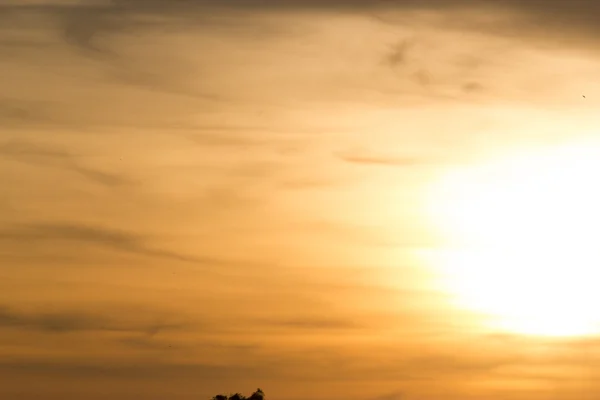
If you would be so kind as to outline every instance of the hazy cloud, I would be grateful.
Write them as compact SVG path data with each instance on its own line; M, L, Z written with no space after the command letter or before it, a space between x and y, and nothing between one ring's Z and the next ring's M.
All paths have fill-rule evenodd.
M463 84L462 88L464 92L471 93L476 93L480 92L484 90L484 86L481 84L477 82L469 82L464 84Z
M96 41L95 38L104 32L110 32L120 27L114 20L116 16L111 7L90 7L80 6L67 9L62 16L63 24L63 33L66 41L86 52L94 54L102 54L109 51ZM109 16L109 11L112 11Z
M387 1L277 0L0 0L0 126L0 207L6 220L0 228L0 283L0 341L7 356L0 359L0 398L72 398L203 398L248 384L264 386L268 396L279 399L344 397L384 400L476 397L494 399L501 395L484 385L495 380L530 384L528 396L547 385L586 383L573 365L598 366L596 343L570 345L474 334L483 317L454 309L451 291L438 278L438 265L425 265L415 253L438 245L421 215L426 184L454 166L440 160L465 164L526 141L573 136L573 127L597 133L595 96L598 65L595 55L600 6L594 1L424 0ZM134 303L149 313L125 309Z
M96 315L88 313L79 313L63 311L53 312L45 312L41 311L31 312L26 312L18 311L5 306L0 306L0 328L15 328L45 332L62 333L81 331L110 331L143 333L149 336L153 336L161 331L173 329L179 329L183 325L171 324L144 324L129 322L130 323L120 321L101 315Z
M170 364L142 361L116 364L93 362L54 362L10 361L0 362L0 370L5 374L9 371L13 373L18 372L24 374L43 374L47 376L66 378L91 378L108 377L120 379L182 379L186 380L193 378L202 382L209 382L215 379L232 381L247 378L258 379L266 374L270 375L275 371L274 367L267 365L240 365L232 364L225 367L216 360L212 362L187 364Z
M284 319L271 322L268 324L282 327L295 329L310 330L338 330L359 329L363 327L359 324L349 320L330 319L322 318L294 318L290 319Z
M0 156L9 157L25 163L37 164L43 166L50 166L55 165L77 173L86 178L97 183L108 186L120 186L132 183L127 179L120 175L105 172L85 166L78 160L76 156L61 148L20 140L12 140L0 144Z
M401 391L397 391L389 393L379 396L375 397L369 400L403 400L405 397L403 392Z
M371 155L365 154L366 155L356 154L341 154L337 156L345 162L357 164L376 165L401 166L412 166L422 164L423 162L414 158L408 157L391 157Z
M145 337L129 337L125 338L119 339L119 343L121 343L125 345L133 348L142 350L159 351L175 351L189 348L189 346L182 345L175 340L170 340L166 339L162 340L158 340Z
M399 43L393 46L392 47L389 54L384 59L386 63L392 67L394 67L405 64L408 60L408 55L413 42L408 40L404 40Z
M48 123L52 122L51 111L49 108L49 103L45 102L30 100L22 100L14 98L2 98L0 101L0 122L12 127L24 126L29 126L33 124Z
M24 224L0 230L0 240L23 241L30 242L56 240L64 240L87 243L114 250L141 255L197 263L216 263L216 260L198 258L155 248L145 243L146 237L128 232L80 224L57 223L53 224Z
M299 10L372 12L376 15L384 15L390 11L435 10L441 13L456 10L507 10L521 17L513 20L512 26L507 24L502 28L507 32L512 33L519 30L523 33L534 30L551 33L559 28L568 34L587 35L592 39L597 30L595 22L600 14L600 7L592 0L550 0L543 2L525 2L514 0L407 0L389 0L365 2L352 0L306 1L299 0L282 2L276 1L242 0L223 2L207 0L176 2L164 0L141 1L137 0L118 0L87 3L49 1L25 4L7 3L0 9L0 15L7 17L15 12L23 12L29 10L41 11L59 16L63 23L63 35L67 41L85 51L93 53L105 52L106 48L99 43L102 36L141 26L152 25L150 18L142 19L133 17L146 16L161 16L163 24L173 17L195 19L203 23L211 20L206 12L206 8L217 9L221 13L238 11L257 12L272 10L285 11ZM485 29L483 23L477 29ZM489 25L489 29L494 29L496 25ZM551 35L558 39L557 34Z

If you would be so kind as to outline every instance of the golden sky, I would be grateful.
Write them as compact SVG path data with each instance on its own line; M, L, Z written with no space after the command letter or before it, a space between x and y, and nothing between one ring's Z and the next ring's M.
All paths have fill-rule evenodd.
M352 400L459 399L597 399L600 357L593 271L600 259L595 253L599 167L600 56L597 43L600 2L579 0L518 2L509 0L340 1L2 0L0 4L0 399L16 399L203 399L221 392L264 390L270 400L347 398Z

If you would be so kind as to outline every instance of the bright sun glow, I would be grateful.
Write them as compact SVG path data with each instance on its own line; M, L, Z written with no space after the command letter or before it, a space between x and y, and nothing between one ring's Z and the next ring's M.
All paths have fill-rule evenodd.
M499 161L447 174L432 193L429 212L444 237L445 247L431 255L436 266L445 277L445 285L456 295L458 306L491 316L491 329L534 335L555 336L582 336L600 332L600 188L600 146L592 142L534 151L529 150Z

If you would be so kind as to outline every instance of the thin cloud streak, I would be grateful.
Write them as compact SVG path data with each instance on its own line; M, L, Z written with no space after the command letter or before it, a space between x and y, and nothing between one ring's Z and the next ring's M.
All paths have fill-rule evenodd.
M77 173L82 176L94 182L111 187L127 185L132 184L129 180L122 176L105 172L87 167L81 164L74 155L62 149L24 141L17 141L13 140L0 144L0 157L8 157L22 162L44 166L58 165L58 166Z
M338 157L342 160L346 162L355 164L376 165L401 166L412 166L419 165L423 164L423 162L414 158L393 157L389 157L366 155L351 155L339 155Z
M83 331L131 332L136 333L142 333L151 337L162 331L182 329L185 325L177 324L136 324L117 321L111 318L105 316L82 313L66 312L20 312L5 306L0 306L0 329L13 328L51 333L67 333Z
M30 242L56 240L64 240L87 243L110 249L144 256L155 257L194 263L206 263L219 265L219 261L212 259L205 259L154 248L146 244L144 236L133 234L129 232L79 224L57 223L59 224L23 224L0 230L0 240L9 241L25 241Z

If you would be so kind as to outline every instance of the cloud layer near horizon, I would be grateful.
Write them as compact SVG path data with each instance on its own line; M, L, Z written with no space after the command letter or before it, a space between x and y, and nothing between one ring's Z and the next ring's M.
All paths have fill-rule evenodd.
M582 1L516 2L422 1L348 2L200 1L126 0L109 2L41 1L2 2L0 15L0 398L53 399L68 395L89 398L189 399L261 386L272 399L328 398L335 394L359 399L495 398L540 399L552 392L568 400L598 394L593 368L599 362L596 342L543 342L478 334L476 317L449 308L447 295L435 283L435 274L418 263L413 250L436 245L436 237L423 222L421 205L426 184L447 169L517 146L563 140L595 130L598 57L595 46L599 4Z

